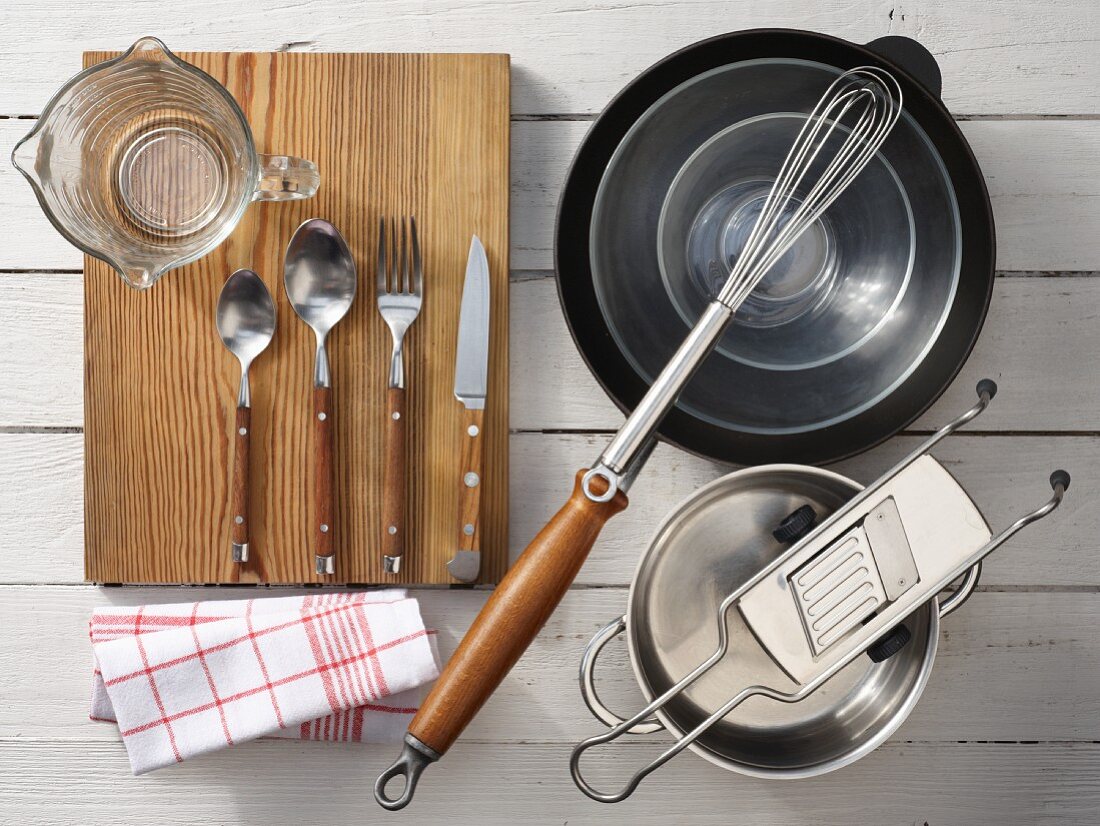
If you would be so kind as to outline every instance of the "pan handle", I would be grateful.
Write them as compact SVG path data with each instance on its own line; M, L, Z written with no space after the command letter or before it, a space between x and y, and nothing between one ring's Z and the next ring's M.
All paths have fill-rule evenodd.
M928 49L915 39L897 35L888 35L871 41L865 44L866 48L901 68L915 79L937 99L942 98L942 75L936 59Z
M586 648L581 661L579 679L581 694L587 707L596 718L611 728L626 722L625 719L610 711L599 698L594 685L594 672L595 662L600 652L608 642L624 631L626 627L625 615L615 619L595 634ZM662 730L664 726L654 718L650 718L626 729L625 734L646 734Z
M424 766L445 753L511 669L540 630L572 583L607 520L627 507L627 496L620 490L609 502L594 502L585 495L581 485L585 470L578 471L570 499L534 538L493 591L410 724L404 742L417 754L407 753L381 775L375 785L375 799L388 810L404 808L412 799L415 776ZM387 783L400 775L407 781L399 797L390 797L386 792Z

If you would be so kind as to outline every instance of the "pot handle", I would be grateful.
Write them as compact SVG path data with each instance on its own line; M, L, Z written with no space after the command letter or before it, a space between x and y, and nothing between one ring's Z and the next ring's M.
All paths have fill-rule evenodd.
M916 40L903 36L891 35L875 39L865 44L866 48L900 67L915 79L938 99L942 97L942 76L937 62L932 53Z
M980 578L982 570L982 561L967 570L957 589L939 602L939 616L941 620L961 607L970 597Z
M586 706L595 717L610 728L625 723L625 719L612 712L600 701L594 685L594 666L600 652L609 641L626 629L626 616L621 616L612 621L594 635L588 644L582 657L579 676L580 690ZM662 730L664 726L654 718L649 718L625 730L626 734L646 734Z

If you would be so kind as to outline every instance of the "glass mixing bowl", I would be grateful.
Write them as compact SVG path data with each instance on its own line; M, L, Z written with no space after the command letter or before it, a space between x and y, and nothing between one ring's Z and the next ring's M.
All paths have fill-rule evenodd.
M904 111L883 149L846 191L773 268L740 309L728 331L680 397L678 407L707 422L734 431L768 434L808 433L850 419L884 399L919 367L946 322L959 280L961 253L960 212L946 167L920 125ZM659 98L627 132L603 174L594 204L589 241L595 294L615 342L634 369L651 383L723 282L804 119L840 69L806 60L769 58L732 63L696 76Z

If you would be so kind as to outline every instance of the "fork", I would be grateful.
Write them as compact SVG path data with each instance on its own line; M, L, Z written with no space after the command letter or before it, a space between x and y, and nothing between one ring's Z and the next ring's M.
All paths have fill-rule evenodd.
M405 547L405 503L407 468L406 441L406 385L403 344L405 334L420 312L423 296L423 282L421 262L415 219L410 217L390 220L388 234L386 217L380 219L376 292L379 312L390 330L393 341L387 391L382 514L383 518L382 546L384 571L395 574L399 572Z

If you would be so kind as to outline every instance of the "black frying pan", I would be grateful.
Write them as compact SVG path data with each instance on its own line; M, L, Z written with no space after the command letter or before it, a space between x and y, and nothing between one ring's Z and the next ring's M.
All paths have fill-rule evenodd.
M729 463L795 462L821 464L840 460L876 445L913 422L943 393L970 354L985 318L993 287L995 248L992 212L982 175L966 141L940 99L940 74L932 55L913 40L892 36L861 46L817 33L789 30L754 30L717 36L685 48L646 70L614 99L596 121L579 148L563 189L556 228L555 261L560 299L574 340L590 369L613 401L626 413L641 399L649 384L618 345L602 310L594 281L590 235L597 192L609 162L631 127L664 95L700 74L735 62L774 57L810 61L846 70L861 65L879 66L894 74L903 88L905 109L924 132L941 160L958 205L961 260L957 287L941 328L923 359L897 387L866 409L839 422L805 432L784 433L748 432L703 419L679 406L670 412L659 428L660 438L697 454Z

